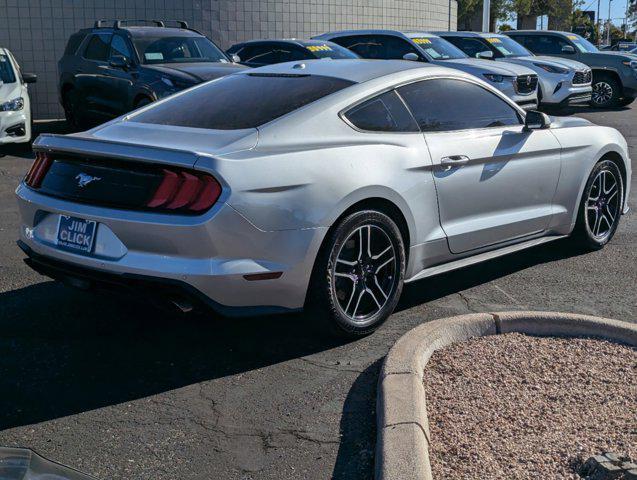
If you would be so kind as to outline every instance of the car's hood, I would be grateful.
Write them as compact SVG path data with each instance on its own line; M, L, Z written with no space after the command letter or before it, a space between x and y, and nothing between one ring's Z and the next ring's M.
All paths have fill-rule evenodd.
M549 56L530 56L526 57L516 57L513 59L507 59L507 61L515 60L522 64L526 63L533 64L542 64L557 67L567 68L578 71L588 69L586 65L580 62L572 60Z
M225 76L247 68L245 66L233 63L211 62L204 63L178 63L164 64L144 65L144 68L153 70L172 76L176 75L183 78L187 78L196 83L211 80Z
M551 128L562 128L584 126L589 126L594 124L588 120L578 117L569 117L555 116L551 116Z
M528 67L506 62L496 62L489 60L467 58L461 59L447 60L438 64L459 69L471 73L487 73L499 75L510 76L531 75L536 73Z
M4 83L0 81L0 104L13 99L20 96L20 88L21 86L19 82L8 83Z

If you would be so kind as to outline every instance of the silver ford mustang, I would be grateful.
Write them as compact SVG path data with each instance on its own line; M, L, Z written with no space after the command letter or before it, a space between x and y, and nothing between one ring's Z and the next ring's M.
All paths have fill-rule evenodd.
M626 212L631 169L626 142L619 132L578 118L552 119L536 111L526 113L491 85L458 70L403 61L310 61L247 70L191 88L89 131L71 135L41 135L35 143L36 161L16 191L22 220L19 243L33 269L78 287L131 287L170 301L185 311L206 304L227 315L296 310L308 306L339 333L365 335L379 326L396 306L404 284L570 235L577 243L591 249L602 248L614 235L621 215Z

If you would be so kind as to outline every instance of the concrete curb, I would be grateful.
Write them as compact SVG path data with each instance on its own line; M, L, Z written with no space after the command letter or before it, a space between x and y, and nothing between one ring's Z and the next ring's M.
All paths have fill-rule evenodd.
M443 347L475 337L513 332L542 336L597 337L637 347L637 325L599 317L551 312L527 312L521 311L471 314L437 320L420 325L403 335L390 350L384 362L379 379L377 399L377 438L375 480L432 480L431 468L428 455L430 438L423 381L425 367L433 352Z

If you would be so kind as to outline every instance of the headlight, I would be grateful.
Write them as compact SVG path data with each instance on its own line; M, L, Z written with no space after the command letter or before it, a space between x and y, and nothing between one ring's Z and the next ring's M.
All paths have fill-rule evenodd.
M569 69L545 64L538 63L534 63L534 65L550 73L563 74L567 74L569 73Z
M509 81L514 82L516 78L516 77L512 76L508 76L495 74L483 74L486 79L494 83L501 83L505 81Z
M4 103L0 104L0 111L18 111L23 109L24 107L24 99L21 97L14 99Z

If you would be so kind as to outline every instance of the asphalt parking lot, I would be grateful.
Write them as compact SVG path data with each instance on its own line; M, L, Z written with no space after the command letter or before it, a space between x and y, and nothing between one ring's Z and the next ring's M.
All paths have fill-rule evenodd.
M407 286L398 310L376 334L347 344L323 337L303 314L244 319L226 319L208 315L175 315L130 300L73 291L36 274L25 266L16 244L18 217L13 191L31 163L29 148L6 148L0 151L0 393L0 445L30 447L53 459L104 479L266 479L317 478L357 479L370 478L374 461L376 379L383 358L395 340L412 327L432 319L474 311L529 309L586 313L630 321L637 320L637 224L634 211L637 206L637 176L633 177L630 214L625 216L613 241L602 251L585 254L572 250L566 242L553 243ZM599 124L618 128L628 140L632 158L637 159L637 106L616 111L578 110L574 112Z

